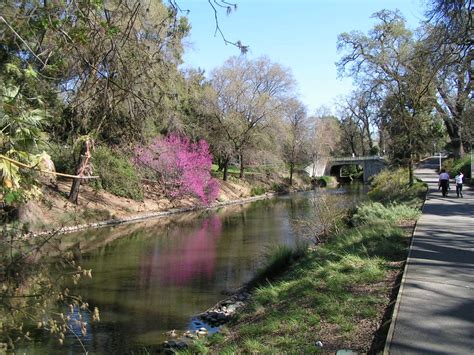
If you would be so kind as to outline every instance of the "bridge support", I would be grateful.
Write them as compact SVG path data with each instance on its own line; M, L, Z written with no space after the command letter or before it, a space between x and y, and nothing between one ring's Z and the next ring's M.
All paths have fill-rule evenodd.
M357 157L339 158L335 158L327 162L324 172L324 175L330 175L332 168L336 166L353 165L358 165L362 166L363 170L363 179L364 183L368 183L370 178L378 173L382 170L388 165L387 161L383 158L379 156L369 156L365 157Z
M381 160L377 161L370 161L368 160L363 162L363 179L364 183L368 183L370 178L375 175L379 173L381 171L386 167L386 165L385 161Z

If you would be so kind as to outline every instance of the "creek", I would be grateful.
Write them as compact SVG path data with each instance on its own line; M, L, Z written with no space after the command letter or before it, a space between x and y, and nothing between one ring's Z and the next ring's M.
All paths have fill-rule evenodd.
M214 210L188 213L131 224L92 230L64 236L62 248L75 250L84 269L92 269L92 279L85 278L72 290L89 302L90 308L99 307L101 322L87 323L87 335L79 337L88 352L96 354L127 353L152 353L167 337L164 332L175 329L180 333L187 329L194 330L205 325L211 332L215 330L199 321L195 316L225 298L225 293L236 289L251 280L271 249L277 245L295 245L299 240L295 221L309 214L311 207L310 198L316 192L303 192ZM48 334L43 333L35 337L36 341L26 349L27 353L50 354L83 353L83 348L71 333L67 336L62 346ZM355 184L350 188L327 190L356 202L365 195L366 189L364 185Z

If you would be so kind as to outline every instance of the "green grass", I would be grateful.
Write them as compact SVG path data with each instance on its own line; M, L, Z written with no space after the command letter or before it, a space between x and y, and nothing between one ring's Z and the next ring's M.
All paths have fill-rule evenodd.
M253 196L257 196L265 194L267 191L267 189L263 186L255 186L251 188L250 195Z
M409 206L401 204L390 204L386 206L379 202L367 202L358 207L357 212L352 219L354 223L358 225L377 222L386 221L397 223L401 223L415 221L420 217L421 213L419 209Z
M260 172L255 168L249 167L244 169L244 175L251 175L260 174ZM233 166L229 166L228 169L228 173L234 175L239 175L240 173L240 167ZM218 171L218 165L216 164L212 164L211 171L212 174L214 175L224 174L223 173L222 171Z

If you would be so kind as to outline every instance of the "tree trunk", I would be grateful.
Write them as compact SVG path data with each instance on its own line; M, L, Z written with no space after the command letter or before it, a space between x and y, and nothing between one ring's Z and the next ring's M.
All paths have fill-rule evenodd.
M80 157L75 170L76 175L83 175L89 164L90 154L90 148L91 144L90 139L84 140L84 142L80 152ZM75 178L73 181L70 192L68 198L69 201L75 204L79 203L78 202L78 197L81 183L83 179Z
M289 184L291 188L292 185L293 176L294 168L294 164L292 161L290 164L290 171Z
M241 180L244 176L244 165L243 156L244 155L240 154L240 170L239 177Z
M409 184L411 187L414 183L414 179L413 164L413 158L411 153L410 155L408 167L409 171Z
M450 137L451 141L451 144L454 156L457 159L462 158L464 155L464 149L462 141L460 134L460 132L457 132Z
M227 181L228 179L228 166L229 160L228 158L223 161L223 181Z
M218 172L223 171L224 167L225 160L223 159L219 159L217 160L218 168L217 170Z

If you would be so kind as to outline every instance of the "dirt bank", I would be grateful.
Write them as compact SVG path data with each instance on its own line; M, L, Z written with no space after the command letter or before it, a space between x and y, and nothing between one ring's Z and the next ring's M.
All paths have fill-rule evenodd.
M119 197L102 190L98 191L87 185L81 187L77 206L68 201L67 196L71 185L71 181L59 181L57 186L44 185L42 198L38 200L32 200L18 209L18 218L21 223L27 223L30 231L34 233L39 233L52 230L61 229L65 232L90 227L127 222L192 210L205 207L195 198L190 197L172 200L164 196L153 186L144 184L145 198L141 201L137 201L127 198ZM226 181L219 180L220 188L220 193L216 201L210 207L218 207L226 204L251 201L252 182L236 179L232 181ZM255 199L272 196L273 190L255 197ZM307 188L301 180L294 187L300 189Z

